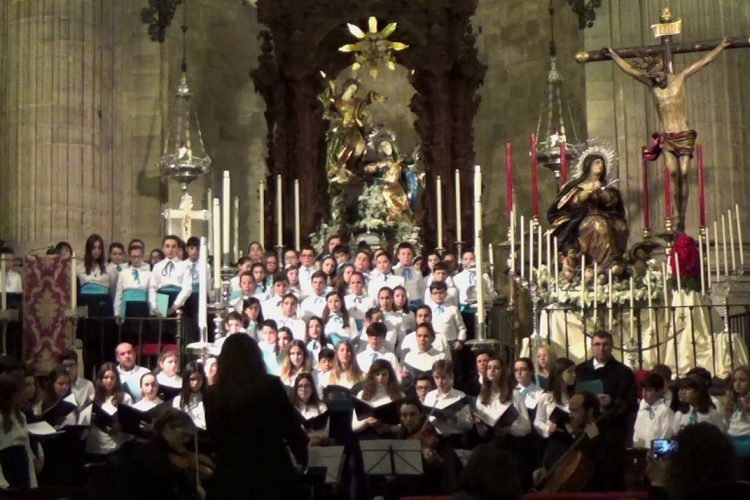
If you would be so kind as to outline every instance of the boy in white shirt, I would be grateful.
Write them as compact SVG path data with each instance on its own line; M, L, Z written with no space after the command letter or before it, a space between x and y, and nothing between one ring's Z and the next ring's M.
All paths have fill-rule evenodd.
M650 448L652 439L668 439L672 437L673 429L674 413L664 399L664 380L658 374L650 373L642 383L644 397L640 403L634 427L633 442L636 448Z
M399 341L398 348L399 359L403 360L410 350L416 349L416 337L415 332L409 332L403 339ZM437 351L445 354L445 359L451 360L451 353L448 343L443 334L435 332L435 338L431 346ZM422 305L417 308L415 315L417 325L424 323L432 323L432 309L426 305Z
M149 303L152 314L162 318L162 312L158 310L157 293L169 294L171 303L167 312L167 316L172 315L183 306L192 293L192 277L187 262L178 258L179 245L180 241L178 237L173 235L164 236L162 249L166 258L154 265L149 281Z
M230 301L230 306L240 313L243 313L243 304L245 300L251 297L255 297L262 303L266 300L266 296L257 290L257 286L255 280L251 271L245 271L240 276L240 294Z
M297 313L298 299L293 293L288 293L282 298L281 309L281 314L276 320L277 328L287 327L292 331L294 339L305 341L306 333L306 322L297 318Z
M441 262L434 265L432 276L432 281L425 291L424 300L424 304L432 306L430 286L436 282L441 282L446 284L446 297L444 303L447 305L459 306L458 294L458 290L452 285L452 281L449 275L448 266Z
M276 273L273 279L272 296L261 303L261 306L264 319L278 319L281 315L281 307L284 297L289 291L289 284L286 274L280 273Z
M70 389L75 398L79 411L91 401L94 399L94 387L91 381L78 376L78 356L77 352L71 349L65 349L60 356L60 363L66 370L69 376L70 382Z
M364 325L365 314L370 309L377 306L376 301L365 293L365 280L363 274L355 270L350 276L349 285L349 292L344 298L345 307L350 317L354 319L357 323L358 330L362 333Z
M300 264L299 269L299 284L301 295L301 299L312 293L312 283L311 283L313 274L316 270L315 265L315 251L310 245L301 247L299 255Z
M230 287L231 299L236 299L241 293L240 278L243 273L251 271L252 266L253 262L249 256L244 256L239 259L237 263L237 275L231 278L230 283Z
M6 293L21 294L22 292L22 282L20 274L12 269L15 263L15 255L13 249L9 247L2 247L0 250L0 259L5 260L5 285Z
M463 350L463 344L466 339L466 327L461 315L456 306L446 304L447 292L447 287L444 282L434 281L430 286L430 290L432 314L432 323L436 333L442 333L453 350L458 351Z
M401 368L398 361L393 353L386 350L384 346L387 332L386 324L375 322L368 326L366 330L367 338L367 347L357 355L357 362L363 373L367 373L375 359L385 359L390 363L400 383Z
M462 271L456 274L453 278L453 285L457 288L459 303L462 308L468 303L476 301L476 288L477 282L474 252L469 250L464 252L462 256ZM493 301L497 295L492 284L492 280L487 273L483 273L482 279L486 301Z
M392 273L390 256L385 252L381 252L375 259L377 273L373 272L368 285L368 296L376 298L381 288L386 287L393 289L397 286L404 286L404 277L396 275Z
M306 298L301 301L299 315L305 322L312 316L322 317L324 309L326 305L326 274L322 271L315 271L311 278L311 283L310 292Z
M404 279L404 287L410 300L411 307L416 307L422 304L424 292L423 279L421 271L413 266L413 262L415 254L413 246L409 242L404 242L398 245L396 256L399 262L393 268L393 272Z

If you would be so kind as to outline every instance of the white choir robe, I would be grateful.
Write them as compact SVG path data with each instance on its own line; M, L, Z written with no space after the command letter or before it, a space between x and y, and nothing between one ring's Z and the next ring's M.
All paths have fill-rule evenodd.
M161 399L157 397L155 400L151 401L144 398L132 405L133 408L142 412L146 412L163 403Z
M489 403L485 405L479 396L476 401L476 410L477 414L485 416L486 419L499 419L512 404L519 415L513 424L509 428L509 433L513 436L520 437L531 433L531 424L526 406L523 398L518 391L513 390L512 397L507 402L501 402L498 393L494 391L491 394Z
M390 363L396 375L397 380L400 382L401 368L399 362L394 354L388 351L383 347L377 351L373 351L371 347L368 345L362 352L357 355L357 363L363 373L366 374L369 370L373 362L378 359L385 359Z
M452 343L457 340L465 341L467 337L467 330L460 312L457 307L444 305L432 304L432 325L435 332L443 334L448 342Z
M114 316L124 316L125 311L122 302L124 293L128 290L138 290L146 293L146 298L148 298L148 290L151 273L150 267L146 264L144 264L139 268L130 267L122 270L119 275L117 281L113 306Z
M344 303L350 317L363 323L365 319L366 312L370 309L377 307L376 301L365 293L358 296L350 293L344 296Z
M322 317L324 308L326 307L326 299L324 294L319 296L314 294L306 297L300 304L298 310L298 316L306 322L313 316Z
M416 338L416 332L412 331L404 337L404 339L399 343L398 348L399 358L403 360L410 351L417 349ZM439 352L444 353L446 360L451 360L452 356L448 342L443 334L437 332L435 338L432 344L432 348Z
M533 424L538 434L544 438L548 438L550 435L550 426L552 423L549 419L549 417L555 409L557 407L569 414L568 399L566 394L562 394L563 403L556 403L551 392L544 392L539 398L535 420Z
M305 341L306 335L306 325L304 321L300 319L282 316L277 318L276 317L277 329L281 329L283 327L289 328L292 332L293 336L295 340L300 340Z
M343 339L347 339L356 340L358 336L359 332L356 325L356 321L350 317L347 323L344 322L344 318L338 313L334 313L329 316L324 326L325 335L330 339L335 335Z
M402 367L408 372L412 372L416 370L418 372L431 372L433 366L436 361L445 359L445 352L440 352L431 347L426 351L420 352L416 349L409 351L403 359ZM413 379L412 382L416 382Z
M473 266L460 272L453 277L453 282L458 292L458 298L461 305L476 301L476 269ZM484 296L486 301L491 303L497 297L497 293L493 287L491 278L487 273L483 273Z
M408 299L411 301L420 301L424 295L424 282L422 274L419 269L412 267L402 267L399 262L393 268L393 273L403 278L405 283L403 285L407 292Z
M388 275L379 274L376 276L372 275L366 293L377 301L379 291L386 286L392 290L397 286L404 286L404 278L391 273L386 274Z
M539 400L542 396L544 392L540 387L532 383L531 382L528 386L524 387L519 384L514 388L521 394L524 399L524 402L528 410L535 410L538 404Z
M400 340L404 338L406 334L403 327L403 315L397 311L389 311L384 313L384 322L388 331L386 338L386 346L389 351L394 352L396 351L396 347Z
M177 287L181 289L173 303L174 307L178 308L183 306L192 293L192 275L187 261L181 261L177 259L171 260L166 258L154 265L149 281L149 302L152 312L157 311L157 294L160 289L169 286Z
M634 447L639 448L650 448L652 439L670 439L673 434L674 411L666 404L665 399L661 398L653 405L649 405L643 398L640 402L634 426L633 443Z
M301 298L305 298L313 293L312 288L311 282L312 274L316 272L317 270L315 266L306 267L302 265L300 265L298 274L299 278L299 287Z
M722 432L726 432L726 424L724 420L723 415L720 411L713 407L706 413L701 413L691 407L689 411L685 413L679 411L675 413L673 424L673 434L677 434L685 427L691 424L691 413L695 412L696 423L705 422L714 425L719 428Z
M431 416L427 417L429 421L440 435L446 436L456 434L461 434L470 430L474 426L469 404L457 411L455 422L451 422ZM427 393L423 405L428 409L432 408L443 409L457 402L462 399L466 398L466 394L459 390L452 388L444 395L435 389Z

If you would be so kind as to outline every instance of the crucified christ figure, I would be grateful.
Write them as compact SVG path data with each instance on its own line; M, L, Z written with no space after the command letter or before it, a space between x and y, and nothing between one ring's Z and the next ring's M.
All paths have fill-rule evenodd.
M643 153L652 162L664 151L665 161L669 172L672 189L674 215L677 221L676 228L678 232L684 231L685 221L685 212L688 196L688 183L687 178L697 135L696 131L689 128L687 117L686 96L685 84L688 77L696 73L715 59L723 49L730 45L732 41L730 37L724 37L721 43L702 58L676 74L665 71L661 57L645 57L637 59L633 65L629 64L611 48L606 49L610 57L622 71L649 87L656 101L662 131L654 135L655 142Z

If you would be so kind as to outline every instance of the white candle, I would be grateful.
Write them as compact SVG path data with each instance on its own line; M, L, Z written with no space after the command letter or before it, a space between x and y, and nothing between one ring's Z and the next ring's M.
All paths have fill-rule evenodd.
M77 309L77 295L78 291L77 286L77 258L74 252L71 255L71 289L70 293L71 293L70 309L74 311ZM7 305L2 308L5 309Z
M634 280L632 276L629 279L630 292L629 303L630 307L629 330L629 339L634 339Z
M541 224L537 224L537 266L538 270L537 274L538 280L538 285L541 289L542 280L541 273L543 244Z
M558 245L558 240L556 236L553 241L554 274L555 286L557 301L561 300L560 299L559 271Z
M710 289L712 283L711 268L711 261L710 246L709 241L708 230L706 230L705 239L706 270L707 285ZM701 245L705 242L701 239Z
M705 285L704 268L704 264L703 260L704 256L703 247L703 237L699 234L699 240L698 244L699 248L699 256L700 278L701 294L705 296Z
M613 328L613 277L611 267L608 271L608 300L607 304L608 308L608 330L611 332Z
M265 249L265 187L265 180L261 180L259 186L259 195L258 218L258 232L259 230L258 239L261 247Z
M455 169L455 193L456 227L456 241L461 243L462 239L462 232L461 209L461 204L460 181L460 173L458 169Z
M222 245L221 250L224 255L228 255L230 252L230 219L231 197L230 178L229 171L225 170L223 173L222 205Z
M585 259L585 254L581 254L581 285L580 298L582 313L583 316L585 312L585 293L586 289L585 282L585 266L586 268Z
M441 177L439 174L436 178L436 203L437 225L437 248L443 249L443 246L442 207L442 182Z
M299 180L295 178L294 183L294 196L295 238L295 249L299 250L301 246L301 240L300 217L300 205L299 184Z
M277 235L277 247L283 247L283 220L282 177L281 175L276 175L276 213Z
M235 196L233 200L233 233L234 237L233 244L233 258L237 260L239 259L239 197Z
M488 259L489 265L491 272L494 268L494 249L492 243L488 243Z
M594 312L593 316L594 324L597 325L598 313L598 285L597 281L598 271L598 264L595 260L594 265L594 279L593 283L594 299Z
M552 266L553 266L551 257L552 253L551 242L551 232L548 230L546 233L546 239L547 253L546 257L547 267L548 291L551 289L551 280Z
M732 210L730 209L727 214L727 220L729 229L730 241L730 249L729 249L731 256L731 264L732 272L735 273L737 272L737 268L735 255L734 236L734 226L732 223Z
M525 277L525 240L524 236L525 234L524 227L525 229L524 220L524 216L521 214L520 219L519 235L520 243L520 259L519 263L520 267L520 275L522 279Z
M510 231L509 229L510 236L510 261L511 271L514 275L516 267L515 262L516 258L515 243L515 218L516 216L515 211L511 211L510 224Z
M668 278L665 261L661 263L662 269L662 275L663 301L665 306L669 306L668 295L668 291L667 282ZM665 313L666 315L666 310Z
M719 252L718 225L715 219L713 224L714 240L715 249L714 253L715 261L716 276L715 280L718 284L720 281L720 267Z
M652 289L650 279L650 268L645 275L646 279L647 291L647 299L649 324L649 330L651 330L653 322L652 311Z
M741 268L744 270L744 251L742 237L742 232L740 214L739 208L738 204L735 204L735 211L737 228L738 244Z
M482 178L480 166L476 164L474 174L474 220L476 273L477 285L476 289L477 309L477 338L484 339L485 308L484 299L483 272L483 249L482 226Z
M529 257L529 275L528 277L530 282L533 281L534 261L534 232L534 224L533 219L529 219L529 245L528 249Z
M200 342L207 342L207 330L208 326L207 315L208 290L207 261L208 249L206 237L201 237L200 242L199 258L198 262L199 286L199 297L198 324L200 332Z
M207 194L206 205L206 209L209 214L208 227L208 234L209 252L213 251L212 247L213 243L213 225L211 220L212 206L212 189L208 187Z
M721 217L722 233L722 242L723 254L724 272L726 277L730 276L729 275L728 256L727 244L726 231L726 221L725 216L723 213Z
M0 311L5 311L7 308L7 297L6 274L6 261L4 256L0 253ZM71 269L71 275L75 276L74 269Z
M674 256L675 262L675 271L677 284L678 294L681 300L682 296L681 281L680 267L679 256L675 251L673 255Z
M220 251L221 231L221 217L220 213L221 209L219 199L214 197L212 208L213 235L214 239L213 243L214 253L213 267L214 281L214 289L217 294L216 299L217 303L221 300L220 296L221 282L221 255Z

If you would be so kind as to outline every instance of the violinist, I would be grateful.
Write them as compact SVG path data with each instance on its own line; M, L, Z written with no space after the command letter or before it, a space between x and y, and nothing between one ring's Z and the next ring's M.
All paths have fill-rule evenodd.
M567 478L559 479L570 472L569 468L576 469L570 476L583 477L581 486L572 488L562 487L560 491L580 490L589 491L611 491L610 483L612 478L606 473L609 468L611 452L597 424L600 414L600 406L598 398L590 392L581 392L573 395L569 400L570 420L549 438L543 460L543 469L536 471L535 477L538 481L540 477L547 477L547 483L558 482L565 484ZM575 452L580 453L576 468L567 466L576 459Z
M133 456L130 484L134 486L133 497L145 500L154 499L201 500L206 497L205 489L196 480L196 462L201 474L210 473L210 461L205 457L196 459L195 453L188 451L197 428L187 414L173 408L167 408L154 422L155 436L136 450Z

